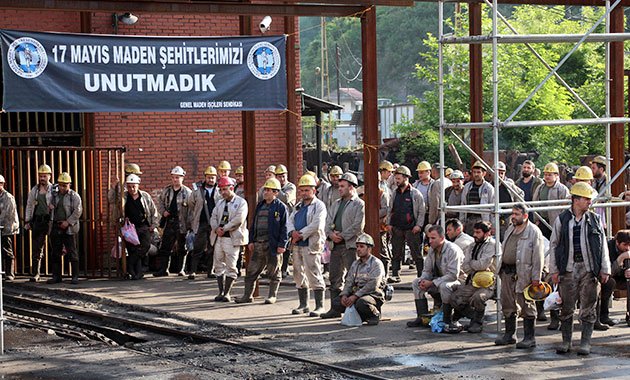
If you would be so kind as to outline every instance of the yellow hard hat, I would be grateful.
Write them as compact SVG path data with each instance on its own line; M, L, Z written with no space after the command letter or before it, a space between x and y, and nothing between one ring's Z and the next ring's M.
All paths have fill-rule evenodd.
M280 164L275 166L275 174L278 175L284 174L288 173L288 171L285 165Z
M57 181L60 183L72 183L72 181L71 177L68 172L62 172L59 176Z
M487 288L491 287L494 283L494 273L490 271L480 271L475 273L473 277L472 282L473 287L478 288Z
M595 156L591 162L592 163L596 163L605 166L607 165L607 162L606 157L599 155L601 156Z
M472 166L472 168L479 168L485 171L487 170L485 165L480 161L478 159Z
M591 186L585 182L577 182L572 186L570 191L571 195L573 195L591 199L595 197L595 195Z
M540 285L536 286L529 285L525 288L523 292L524 294L524 298L529 301L542 301L551 294L552 290L551 286L545 282L541 282Z
M244 174L244 168L243 166L239 166L235 171L235 174Z
M308 174L304 174L300 179L298 183L298 187L306 186L313 187L317 187L317 185L314 177Z
M424 171L431 170L431 166L429 162L425 161L421 161L417 166L416 172L417 171Z
M276 179L274 178L270 178L264 183L263 187L275 190L281 190L281 186L280 182Z
M224 160L225 161L220 161L220 162L217 168L219 170L231 170L231 166L229 162Z
M307 174L313 176L317 181L317 174L315 172L308 170L310 171L307 171L303 174Z
M392 163L389 161L385 160L381 162L379 166L379 170L381 170L394 171L394 167Z
M142 173L140 170L140 169L139 165L132 163L130 163L125 166L125 173L128 174L132 174L141 175Z
M592 171L590 167L586 166L580 166L576 171L573 177L574 178L580 180L592 180L594 179Z
M558 165L552 162L549 163L544 166L543 171L543 173L559 173L559 170Z
M275 175L276 166L274 165L270 165L270 167L269 165L265 171L266 172L274 173Z
M395 174L401 174L406 176L407 177L411 177L411 172L409 168L404 165L400 165L395 171Z
M329 172L329 175L337 175L341 176L343 173L342 169L338 166L336 165L332 167Z
M205 169L204 174L205 175L217 175L217 171L215 167L213 166L209 166Z
M52 170L50 166L46 164L43 164L39 166L38 170L38 174L52 174Z
M453 172L453 169L451 168L447 168L444 173L445 177L450 177Z

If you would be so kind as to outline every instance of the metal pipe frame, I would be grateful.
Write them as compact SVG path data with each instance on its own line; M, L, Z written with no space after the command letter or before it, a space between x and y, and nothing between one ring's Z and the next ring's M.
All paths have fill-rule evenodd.
M497 35L497 42L501 44L539 43L577 43L585 36L581 34L549 34L517 35L502 35ZM441 42L445 44L488 44L492 43L492 36L486 35L482 36L451 36L443 37ZM584 39L583 43L597 43L619 41L625 41L630 40L630 33L617 33L613 34L603 33L592 33Z
M505 128L530 127L553 126L584 125L602 125L618 123L630 123L630 118L626 117L603 117L599 118L589 118L565 120L529 120L521 121L499 122L499 128ZM490 122L466 122L462 123L446 123L442 124L443 127L449 129L460 129L483 128L492 128L493 124Z

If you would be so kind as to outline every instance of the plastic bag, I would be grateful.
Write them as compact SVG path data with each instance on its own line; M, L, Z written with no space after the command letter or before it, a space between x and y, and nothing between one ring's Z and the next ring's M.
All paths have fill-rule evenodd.
M357 327L362 325L362 321L360 316L354 305L351 306L346 308L341 321L341 325L352 327Z
M192 231L189 231L186 236L185 245L186 252L187 251L189 252L193 251L194 247L195 235Z
M121 232L122 236L125 240L127 242L132 245L138 245L140 244L136 229L135 230L135 225L130 222L129 219L125 219L125 223L121 228Z
M119 236L117 239L117 243L116 243L112 246L111 253L111 257L114 259L118 259L122 258L123 253L122 240Z
M545 299L544 304L544 308L546 311L553 310L559 310L561 307L562 303L562 299L557 289L557 285L553 285L553 292Z
M330 263L330 258L331 252L328 243L326 242L324 246L324 249L321 255L321 259L320 259L322 264L326 264Z
M435 314L434 315L429 323L432 332L439 333L443 332L444 328L443 315L443 311L441 310Z

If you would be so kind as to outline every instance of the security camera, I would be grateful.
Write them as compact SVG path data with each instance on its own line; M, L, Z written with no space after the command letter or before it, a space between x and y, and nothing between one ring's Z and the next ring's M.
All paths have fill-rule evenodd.
M266 33L270 28L270 26L272 22L272 18L269 16L265 16L261 21L259 25L259 28L262 34Z
M130 13L126 13L118 17L121 23L128 25L132 25L134 24L138 21L138 17Z

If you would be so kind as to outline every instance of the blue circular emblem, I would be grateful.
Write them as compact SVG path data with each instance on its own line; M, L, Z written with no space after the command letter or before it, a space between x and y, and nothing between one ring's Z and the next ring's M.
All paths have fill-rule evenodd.
M262 80L267 80L273 78L279 71L281 64L281 58L278 49L271 43L264 41L256 44L249 51L247 59L247 65L254 76Z
M23 78L30 79L38 77L43 72L47 65L48 59L46 52L42 44L38 41L29 37L23 37L17 39L11 43L8 49L7 58L9 66L15 74Z

